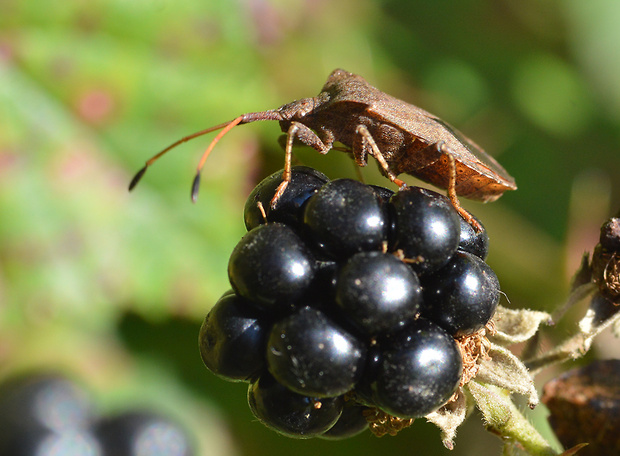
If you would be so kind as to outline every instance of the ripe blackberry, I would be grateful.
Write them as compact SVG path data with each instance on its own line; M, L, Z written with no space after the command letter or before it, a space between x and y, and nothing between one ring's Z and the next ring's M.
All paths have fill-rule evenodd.
M352 437L368 429L368 423L364 413L368 408L350 400L345 402L341 415L337 422L328 430L324 433L318 436L323 439L332 440L340 440Z
M446 196L412 186L397 192L347 179L328 182L323 175L302 167L293 169L293 179L274 210L267 210L267 223L257 207L259 201L266 211L281 180L281 171L262 181L248 198L244 217L249 231L233 250L229 264L229 277L234 293L224 295L205 319L199 336L204 363L215 373L233 380L250 380L248 399L251 409L261 422L281 433L293 437L347 438L366 427L365 411L369 406L403 419L421 417L439 408L453 395L461 380L463 362L455 338L473 333L488 323L499 300L499 282L485 260L489 248L486 230L476 231L460 217Z
M454 336L462 336L474 333L486 325L495 312L499 301L499 282L493 270L480 258L468 252L457 252L448 264L431 276L426 279L424 287L424 301L421 312L425 316L446 330Z
M381 355L372 378L364 380L369 383L373 403L386 412L401 418L414 418L421 417L435 410L447 401L455 391L459 384L462 372L462 357L454 339L440 327L425 319L419 318L397 333L387 335L380 343Z
M257 419L270 428L284 435L295 438L308 438L320 435L330 429L338 420L342 412L344 401L341 396L329 398L320 398L305 396L294 392L279 383L269 373L264 373L257 381L250 385L248 392L248 402L251 410Z
M316 266L316 259L309 249L291 227L280 223L269 223L255 228L244 236L234 249L229 260L228 273L232 287L239 295L255 302L259 305L269 309L286 309L306 292L314 277Z
M361 375L366 355L366 348L364 343L348 332L319 310L305 307L275 323L269 337L266 356L269 370L276 379L291 390L304 395L320 397L331 397L343 394L351 390Z
M325 251L337 258L344 258L360 251L379 250L387 240L388 230L387 215L384 210L379 196L370 188L360 182L348 179L338 179L325 184L315 195L310 198L305 209L304 222L312 236Z
M408 187L391 196L390 203L393 212L394 234L392 250L401 249L405 257L413 261L412 266L416 271L423 274L432 272L446 264L458 248L460 236L460 217L448 199L444 196L426 189L415 187Z
M477 256L483 260L485 260L488 255L489 245L489 239L486 230L480 221L475 216L474 218L483 229L479 231L476 231L471 224L461 217L460 218L460 238L458 248L459 250L471 253Z
M257 203L261 203L269 222L278 222L297 227L303 223L303 210L305 202L322 186L329 181L324 174L312 168L301 166L296 166L292 168L291 180L285 191L279 199L275 208L271 208L271 202L279 185L282 181L282 170L272 174L259 183L250 194L246 201L244 211L244 220L246 228L249 231L261 224L266 223Z
M227 380L236 381L244 381L256 377L265 366L264 355L264 349L271 321L268 315L258 309L247 300L233 293L226 293L218 301L206 317L201 327L199 337L200 353L205 366L214 373Z
M422 290L417 276L411 268L391 254L375 251L355 254L344 264L337 279L336 294L336 303L342 311L354 324L368 335L372 335L389 330L394 330L412 320L418 312L422 299Z

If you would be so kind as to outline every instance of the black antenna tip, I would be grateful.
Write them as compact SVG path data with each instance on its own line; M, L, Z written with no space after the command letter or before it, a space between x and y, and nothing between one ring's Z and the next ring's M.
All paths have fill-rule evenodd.
M133 189L138 183L141 179L145 173L147 169L147 165L144 166L144 167L140 169L132 179L129 185L129 191L133 190Z
M200 177L201 179L200 173L197 173L194 179L192 184L191 195L191 199L194 204L197 200L200 183Z

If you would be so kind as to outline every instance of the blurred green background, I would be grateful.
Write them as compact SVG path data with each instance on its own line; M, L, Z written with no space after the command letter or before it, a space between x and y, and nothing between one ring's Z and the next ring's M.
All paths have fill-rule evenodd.
M197 348L198 328L207 311L228 287L226 270L229 253L243 234L242 210L246 195L260 179L282 167L283 155L276 140L281 131L274 121L238 127L219 144L205 166L199 202L192 206L188 193L197 160L212 136L186 143L154 165L133 193L126 192L129 180L151 155L184 135L231 119L242 113L274 108L294 99L316 95L330 71L339 67L365 76L375 87L438 114L484 147L515 177L520 189L491 204L464 203L485 224L491 237L491 263L512 306L550 310L566 297L569 279L582 253L595 245L600 224L620 207L620 27L620 3L614 0L485 1L319 0L228 0L38 1L0 0L0 378L31 368L57 368L90 385L103 411L131 403L149 404L172 414L187 423L205 455L374 454L445 454L436 429L420 420L396 437L375 438L367 433L345 442L288 440L265 428L252 417L245 401L246 385L220 381L202 367ZM501 441L484 432L476 415L461 429L452 455L498 455ZM322 170L331 178L356 176L347 156L335 151L324 157L309 149L295 151L299 161ZM387 184L372 165L363 171L367 181ZM544 409L532 418L544 429Z

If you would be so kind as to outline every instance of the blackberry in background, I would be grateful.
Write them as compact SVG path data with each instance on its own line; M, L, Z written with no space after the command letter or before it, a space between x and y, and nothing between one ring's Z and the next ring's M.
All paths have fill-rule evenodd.
M9 381L0 387L0 455L9 456L194 456L194 446L185 430L167 417L147 411L126 411L116 416L102 417L96 415L89 394L69 379L54 373L32 373Z
M141 411L135 410L104 418L95 427L95 432L103 448L103 456L195 456L193 445L185 431L180 425L168 418L150 411Z
M72 456L100 455L99 444L89 430L91 424L95 418L93 414L93 408L88 393L69 380L59 375L51 373L31 373L6 382L0 389L0 454L15 456L53 456L57 454Z
M73 382L64 377L54 373L32 373L9 380L0 389L0 408L4 413L0 413L0 422L8 420L18 425L30 426L34 424L45 428L51 431L59 433L67 429L87 428L93 419L93 407L88 393ZM0 433L4 429L0 427Z

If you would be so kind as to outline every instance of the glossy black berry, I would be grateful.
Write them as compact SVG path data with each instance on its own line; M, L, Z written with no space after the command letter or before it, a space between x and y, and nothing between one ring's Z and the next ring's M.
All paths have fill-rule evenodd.
M304 215L304 221L309 230L312 237L328 252L336 257L345 257L361 251L372 250L380 250L383 243L387 241L388 229L386 214L380 199L372 189L358 181L347 179L340 179L329 182L325 185L313 196L308 200Z
M274 324L267 345L267 360L269 371L283 385L296 392L310 396L331 397L343 394L351 390L361 375L366 355L365 344L340 326L318 309L305 307Z
M308 292L309 286L313 280L316 267L316 262L314 256L298 235L288 226L277 222L258 226L244 236L234 249L229 260L228 271L230 281L233 288L240 296L247 298L268 309L278 310L290 308L298 298Z
M462 357L454 339L444 330L426 319L420 318L401 331L385 338L381 343L382 356L371 381L370 386L375 404L389 414L403 418L415 418L424 416L440 407L452 396L460 382L462 370Z
M252 412L258 420L268 427L284 435L295 438L309 438L317 436L327 431L336 423L342 412L344 401L342 397L324 398L309 397L294 392L279 383L270 374L264 373L257 381L250 385L248 393L248 402Z
M223 295L207 315L200 329L199 338L200 353L203 361L207 368L217 375L227 380L238 381L244 381L256 378L265 365L264 354L267 336L271 327L270 318L245 299L233 293Z
M383 187L374 185L370 185L369 187L371 188L380 199L382 203L386 203L387 204L392 196L394 195L394 191L391 190Z
M422 296L422 290L417 276L413 270L393 255L380 252L362 252L351 257L341 269L336 286L336 303L346 317L350 320L367 335L373 335L389 330L394 330L412 320L418 312L421 304Z
M292 168L292 177L286 189L278 201L275 208L271 209L271 202L279 185L282 181L283 169L272 174L260 182L252 191L246 201L244 211L245 228L249 231L259 225L266 223L257 203L261 203L266 213L268 222L279 222L295 226L301 225L303 221L303 207L308 198L318 191L321 186L328 182L328 178L323 174L315 169L304 166L296 166Z
M473 217L480 225L483 229L480 231L476 231L472 225L460 217L460 238L458 248L459 250L471 253L477 256L483 260L485 260L488 255L489 247L489 238L487 232L481 222L477 218Z
M367 407L357 404L353 401L350 400L345 402L342 413L336 424L323 434L318 437L330 440L339 440L352 437L368 429L368 422L364 413L367 409Z
M192 444L186 432L181 425L161 415L148 411L133 411L105 418L95 426L95 431L103 448L103 456L192 456L196 454Z
M447 263L458 247L460 236L460 217L448 199L444 196L426 189L415 187L409 187L394 194L390 201L394 219L394 225L395 229L392 250L401 249L407 259L413 260L412 267L420 273L428 273L436 270Z
M426 278L424 286L424 302L421 314L430 319L456 337L471 334L482 328L492 317L498 304L500 291L499 282L494 272L483 260L472 254L465 252L457 252L448 264L431 276Z

